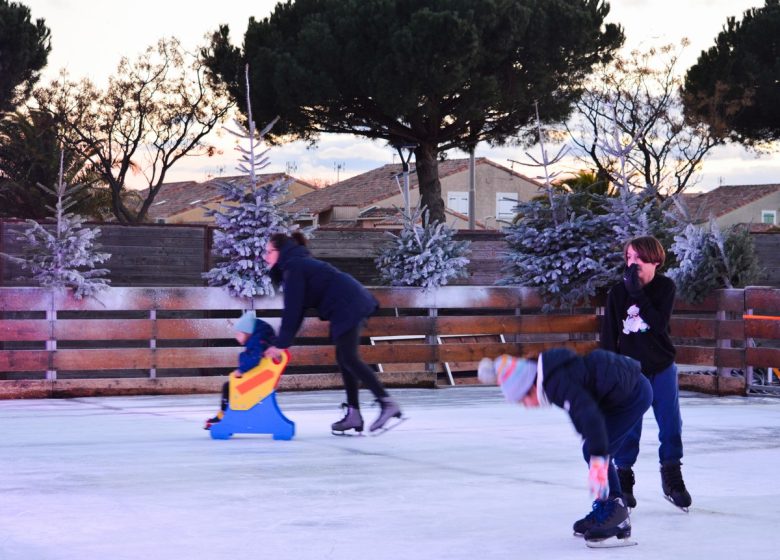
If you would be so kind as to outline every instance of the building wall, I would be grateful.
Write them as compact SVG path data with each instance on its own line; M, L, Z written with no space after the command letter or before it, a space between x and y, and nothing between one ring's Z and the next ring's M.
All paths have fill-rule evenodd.
M476 167L476 182L475 186L476 202L476 220L486 224L490 228L496 228L506 224L496 225L497 205L497 194L502 193L508 193L507 198L513 198L520 201L526 201L541 194L537 185L501 169L489 164L481 164ZM442 197L446 206L448 199L448 195L453 192L468 193L469 187L469 175L467 171L442 178ZM515 204L510 202L506 204L510 208ZM511 223L511 216L504 220Z
M496 217L497 211L497 193L508 193L510 197L520 201L526 201L542 193L536 184L489 164L482 163L477 165L475 190L476 198L476 220L490 229L497 229L511 221L511 217L503 223L497 223ZM448 196L451 192L468 193L469 187L469 175L468 170L441 178L441 186L442 198L446 207L448 200ZM403 208L404 202L400 192L375 204L382 207L391 207L396 206ZM464 229L468 227L468 220L447 214L447 224L458 229ZM419 199L419 191L415 187L410 194L410 203L412 208L416 207ZM403 186L402 178L398 178ZM467 215L467 205L466 211L461 213ZM513 203L507 203L511 207Z
M723 228L740 223L762 223L761 216L762 210L775 210L777 217L777 223L774 225L780 225L780 191L776 192L761 199L747 204L717 218L716 221L719 226Z

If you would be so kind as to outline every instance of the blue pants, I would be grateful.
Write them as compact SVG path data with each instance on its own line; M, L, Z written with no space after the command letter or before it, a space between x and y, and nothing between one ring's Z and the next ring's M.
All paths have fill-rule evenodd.
M641 425L643 415L649 408L653 399L651 384L645 376L641 376L631 399L627 400L623 406L604 413L605 425L609 441L608 452L611 458L622 448L627 437L631 434L637 425ZM610 490L610 497L621 496L622 492L614 463L609 460L608 471L608 479ZM588 441L583 442L583 455L588 464L592 454L590 453Z
M649 377L653 392L652 407L659 430L659 463L680 463L683 455L683 449L681 436L682 430L682 422L679 403L678 377L676 365L673 364L666 369ZM619 467L632 467L637 460L642 429L642 424L640 420L625 440L623 446L614 457L615 464Z

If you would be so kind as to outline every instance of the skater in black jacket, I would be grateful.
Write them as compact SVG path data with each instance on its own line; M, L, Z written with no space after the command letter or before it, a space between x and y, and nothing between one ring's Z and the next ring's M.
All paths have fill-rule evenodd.
M589 466L590 487L596 499L588 515L574 523L574 534L584 536L589 546L609 546L630 544L631 527L628 509L625 504L617 474L611 458L619 449L628 433L640 422L652 399L650 383L642 374L639 363L632 359L602 350L596 350L582 358L570 350L561 348L544 352L535 361L504 355L494 360L485 357L480 363L478 373L482 383L498 383L506 399L513 403L521 403L527 407L537 407L553 404L567 411L575 428L583 438L582 453Z
M276 234L270 237L263 257L271 269L271 274L275 281L281 282L284 300L284 308L280 330L273 343L265 352L266 356L277 357L281 350L290 346L302 322L306 308L316 308L319 318L330 321L330 333L336 348L336 357L343 378L347 399L346 416L332 425L332 432L339 434L351 429L362 433L364 425L359 404L359 382L373 393L381 408L379 415L369 428L371 432L382 429L391 418L401 418L401 410L398 404L390 397L373 370L360 358L358 350L361 330L367 318L377 310L378 302L357 280L327 263L313 258L305 246L305 237L298 231L291 236Z
M675 362L675 349L671 340L669 327L676 290L672 280L658 272L665 262L665 251L657 239L648 236L633 239L626 243L624 253L627 266L623 281L614 285L609 291L601 335L601 348L628 356L640 362L643 372L648 378L653 389L653 411L659 430L659 460L664 496L686 512L693 501L684 483L681 471L681 460L683 456L682 423L679 401L678 377ZM633 490L635 479L633 468L638 456L642 426L640 422L626 439L623 446L614 457L627 505L632 508L637 504Z

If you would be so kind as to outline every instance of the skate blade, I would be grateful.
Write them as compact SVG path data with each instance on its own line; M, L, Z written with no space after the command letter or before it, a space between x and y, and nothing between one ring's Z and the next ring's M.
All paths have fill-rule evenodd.
M340 431L336 431L332 430L331 434L335 436L346 437L364 437L364 435L362 431L361 432L353 431L355 432Z
M590 548L612 548L634 546L638 545L637 541L633 540L629 537L625 538L609 537L608 538L600 539L585 540L585 544Z
M679 505L675 504L671 497L664 495L664 498L677 508L683 512L685 513L689 513L689 507L677 506Z
M395 428L407 420L408 420L408 416L403 416L399 418L391 418L383 427L378 429L368 434L372 437L377 437Z

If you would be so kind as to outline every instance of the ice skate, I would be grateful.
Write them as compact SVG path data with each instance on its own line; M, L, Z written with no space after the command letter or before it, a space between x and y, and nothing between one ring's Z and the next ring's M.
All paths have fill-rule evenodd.
M628 509L622 497L616 497L602 502L599 506L594 505L593 513L595 518L583 535L587 546L593 548L607 548L637 545L637 543L630 539L631 533L631 527Z
M345 416L340 420L332 424L331 428L333 435L346 436L359 435L363 432L364 426L364 422L359 409L348 405L344 403L340 406L347 409ZM347 430L354 430L355 433L347 433Z
M631 467L618 467L617 472L623 496L626 506L630 509L636 508L637 503L633 491L635 483L635 476Z
M601 508L605 502L597 500L593 502L592 509L585 517L575 522L573 526L573 530L574 536L581 537L596 523L597 514L597 510Z
M370 433L379 432L374 435L380 435L385 432L396 427L396 426L407 419L402 416L400 406L394 400L389 397L382 397L376 400L380 404L381 410L378 417L370 426ZM394 418L398 421L388 424L387 422Z
M661 465L662 488L665 498L687 514L692 503L692 499L685 486L682 476L680 463L667 463Z

